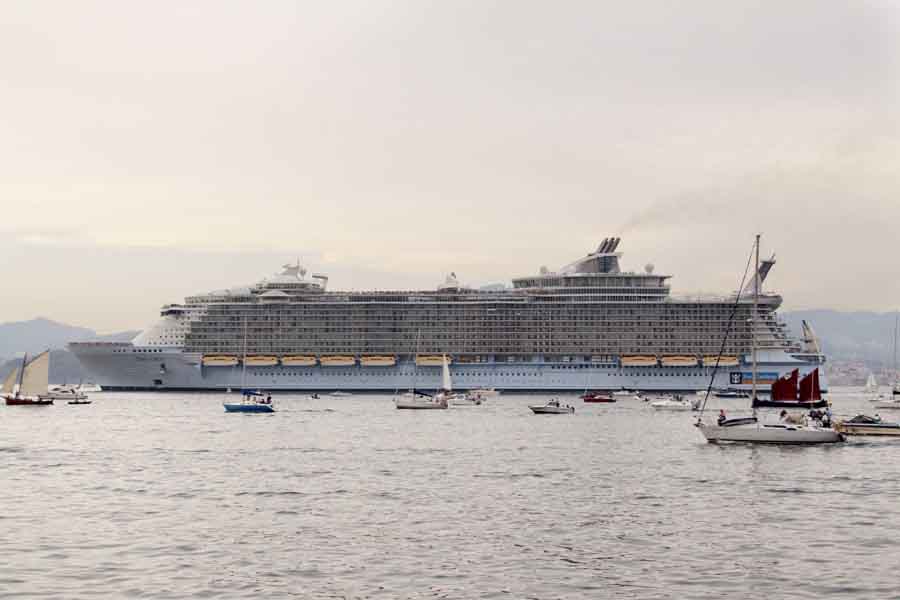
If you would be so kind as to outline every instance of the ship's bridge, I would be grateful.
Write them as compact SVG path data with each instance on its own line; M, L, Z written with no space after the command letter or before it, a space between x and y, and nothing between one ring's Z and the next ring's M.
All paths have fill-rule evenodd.
M623 272L619 263L622 253L616 251L622 238L613 237L604 239L596 250L556 271L551 271L542 266L538 275L514 279L513 284L516 289L582 288L588 291L600 291L595 288L603 288L604 293L612 292L628 294L630 291L661 298L668 296L669 288L667 282L669 276L655 274L653 265L648 264L643 273Z
M274 291L290 295L313 292L324 292L329 278L321 274L314 273L307 279L307 269L302 267L299 262L295 264L289 264L283 265L282 270L279 274L264 279L255 286L254 293L270 298L274 296L268 293Z

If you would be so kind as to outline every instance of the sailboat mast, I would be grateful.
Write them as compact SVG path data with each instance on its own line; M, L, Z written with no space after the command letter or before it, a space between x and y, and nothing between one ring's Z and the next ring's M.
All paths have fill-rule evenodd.
M750 321L751 325L752 370L752 397L755 402L757 395L758 365L756 335L756 320L758 311L760 278L759 280L759 257L760 235L756 234L755 251L754 291L753 310Z
M243 326L244 331L243 334L243 352L242 361L241 384L241 390L243 394L245 387L246 361L247 355L247 321L245 316Z
M17 380L14 389L13 395L18 398L22 385L26 366L28 362L28 356L27 351L23 357L22 363L22 367L18 374Z

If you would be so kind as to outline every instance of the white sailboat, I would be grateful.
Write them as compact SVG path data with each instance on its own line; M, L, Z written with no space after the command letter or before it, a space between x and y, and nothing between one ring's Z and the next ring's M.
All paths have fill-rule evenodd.
M716 424L708 424L703 421L702 416L697 419L696 426L709 443L727 442L763 443L774 444L816 444L840 442L844 440L843 435L829 427L822 427L806 419L801 424L786 421L769 422L758 419L754 408L752 417L732 419L720 418ZM753 290L754 294L753 311L751 315L752 385L751 399L756 399L758 374L756 327L760 292L759 261L760 236L757 234L754 247L755 259L754 281Z
M7 405L48 405L53 404L53 399L46 398L42 399L39 395L47 393L49 376L49 350L40 354L29 362L27 354L23 358L22 367L14 370L3 383L2 393Z
M394 402L397 409L425 410L432 409L447 409L452 395L452 384L446 355L442 355L442 389L432 396L416 390L418 367L414 366L413 385L409 392L395 396ZM418 335L417 338L417 347L416 358L418 358ZM416 366L418 361L413 361Z
M864 388L864 392L868 394L876 394L879 390L879 386L876 378L874 373L870 373L868 377Z

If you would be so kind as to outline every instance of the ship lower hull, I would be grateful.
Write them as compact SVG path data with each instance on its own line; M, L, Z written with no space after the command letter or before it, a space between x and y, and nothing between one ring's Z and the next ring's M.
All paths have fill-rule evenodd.
M204 366L200 355L173 350L142 349L126 344L73 344L69 347L81 363L104 389L109 391L144 390L174 391L254 388L291 391L328 391L332 390L393 392L399 389L437 389L441 387L441 367L417 367L411 362L400 362L392 366L323 366L305 367L289 366L247 367L243 382L241 367ZM690 392L708 388L713 367L621 367L616 365L534 362L511 364L503 363L455 364L450 367L455 389L495 388L506 391L539 392L548 391L623 390ZM820 365L798 361L787 354L771 355L770 360L760 365L758 383L763 386L797 368L804 374ZM749 366L719 368L712 387L749 390L752 384ZM824 379L821 383L824 392L828 388Z

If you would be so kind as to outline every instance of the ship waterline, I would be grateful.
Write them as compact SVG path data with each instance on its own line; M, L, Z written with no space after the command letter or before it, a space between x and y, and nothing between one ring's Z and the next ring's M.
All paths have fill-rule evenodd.
M756 315L746 292L712 298L679 298L671 296L667 276L655 274L650 265L640 274L619 269L618 238L606 238L597 250L555 272L542 268L539 275L513 280L513 288L476 290L461 286L453 274L434 291L327 292L327 276L307 274L299 265L286 265L281 273L257 284L189 297L184 303L163 306L160 320L129 343L72 343L69 348L105 389L222 389L238 386L243 361L246 365L246 386L290 390L394 390L408 387L415 378L417 387L440 387L440 358L446 354L458 387L532 391L598 389L693 390L706 387L715 371L715 387L750 389L750 340L755 337L760 350L759 385L797 369L804 374L825 362L815 339L793 340L775 312L782 302L779 295L762 293ZM764 261L759 278L763 282L774 262ZM246 358L242 360L246 327Z

